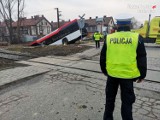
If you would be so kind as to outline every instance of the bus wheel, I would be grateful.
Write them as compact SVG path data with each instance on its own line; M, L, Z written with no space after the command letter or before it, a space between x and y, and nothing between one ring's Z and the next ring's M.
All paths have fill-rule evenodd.
M62 41L62 42L63 45L67 45L68 43L68 39L66 38L65 37Z

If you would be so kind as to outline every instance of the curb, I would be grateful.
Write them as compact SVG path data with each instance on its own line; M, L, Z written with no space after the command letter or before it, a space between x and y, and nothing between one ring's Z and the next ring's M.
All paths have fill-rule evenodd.
M153 43L153 44L148 43L144 43L145 47L156 48L160 48L160 44L157 44Z
M17 79L13 81L0 85L0 90L2 90L7 88L13 85L14 85L25 82L25 81L29 81L30 79L30 78L42 75L48 72L49 72L49 70L41 73L40 73L29 76L19 79Z

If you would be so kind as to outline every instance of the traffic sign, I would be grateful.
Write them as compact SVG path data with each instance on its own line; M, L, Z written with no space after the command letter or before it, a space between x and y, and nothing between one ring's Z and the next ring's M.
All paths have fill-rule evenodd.
M85 24L85 19L83 18L84 19L79 19L78 22L78 24L81 29L84 28Z
M80 29L84 28L85 24L85 19L84 18L85 14L84 13L81 17L79 14L80 19L78 20L78 24L80 28Z

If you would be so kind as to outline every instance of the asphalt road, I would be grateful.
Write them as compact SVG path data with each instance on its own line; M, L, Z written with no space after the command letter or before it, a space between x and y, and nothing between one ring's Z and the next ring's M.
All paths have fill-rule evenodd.
M86 71L69 68L60 68L56 69L55 66L50 71L44 74L26 79L23 81L3 89L0 92L0 120L102 120L104 109L105 99L105 95L104 91L105 87L105 76L100 73L95 73L91 71L86 72ZM134 105L133 114L135 120L160 120L160 94L152 91L137 88L135 89L137 100ZM155 48L147 48L148 60L148 64L151 68L159 70L160 68L160 54L159 49ZM99 59L98 54L92 58L93 61L86 60L85 62L81 61L82 60L76 61L67 64L74 67L79 67L86 68L92 71L99 63ZM121 104L119 95L118 93L116 101L116 105L114 113L115 120L121 120L120 112L120 108ZM84 56L84 55L80 57L87 57L91 58L91 56ZM46 66L51 68L51 65ZM97 66L96 69L100 69ZM54 62L53 60L49 62ZM93 51L90 52L93 53Z
M0 119L3 120L98 120L102 119L102 116L104 108L104 95L103 91L104 87L103 80L101 84L97 84L90 82L92 78L86 78L82 76L68 73L56 72L57 71L52 71L44 75L41 75L31 79L26 82L11 87L2 91L0 95Z

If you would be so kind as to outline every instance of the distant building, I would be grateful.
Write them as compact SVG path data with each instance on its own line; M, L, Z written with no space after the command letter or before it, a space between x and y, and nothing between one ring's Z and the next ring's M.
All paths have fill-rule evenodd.
M38 36L40 37L46 35L50 33L58 28L58 23L52 21L51 23L43 16L35 15L28 19L26 17L22 18L20 18L20 23L21 21L20 28L20 33L21 35ZM92 34L96 31L98 31L104 34L111 33L111 32L115 26L114 21L112 17L108 17L104 16L99 18L97 17L93 18L93 20L91 16L89 19L85 19L85 26L89 34L89 36L94 35ZM6 26L4 22L0 22L0 39L2 38L1 36L3 36L7 34L9 34ZM16 34L17 32L17 21L12 23L13 29L13 33ZM67 21L65 21L63 20L59 22L59 25L60 27L71 20Z
M113 29L115 25L114 22L113 17L108 17L104 16L99 18L99 17L96 16L96 17L92 19L90 16L90 18L85 20L86 26L89 36L92 36L95 31L99 31L101 33L105 35L109 33L111 33L111 32Z
M5 22L1 22L0 20L0 41L6 40L6 36L8 36L9 32L8 30Z
M27 36L25 35L30 36L35 36L39 37L49 34L53 29L51 23L42 15L43 16L35 15L28 19L29 18L23 17L25 18L20 18L20 28L19 26L20 31L20 35ZM5 23L6 22L0 22L0 40L3 41L1 40L6 40L7 37L8 39L9 33L9 32ZM15 37L17 33L18 25L17 26L18 21L12 23L13 31L13 36Z
M92 17L88 18L90 19L85 19L85 26L89 34L89 36L91 35L96 31L98 31L104 34L111 33L111 32L113 29L115 25L114 22L113 17L108 17L104 16L100 18L97 17L92 19ZM58 23L56 22L51 22L52 25L54 30L58 28L57 25L58 27ZM60 27L61 26L68 22L69 21L60 21L59 25L60 23Z
M4 33L2 34L8 33L7 28L5 22L1 22L0 20L0 34L1 34Z
M31 35L39 36L39 35L43 36L49 34L52 30L52 26L50 22L42 15L42 16L37 15L35 16L33 18L33 16L29 19L28 19L25 17L20 19L20 33L25 35L29 35L33 36ZM17 21L12 23L14 33L16 33L17 29Z

